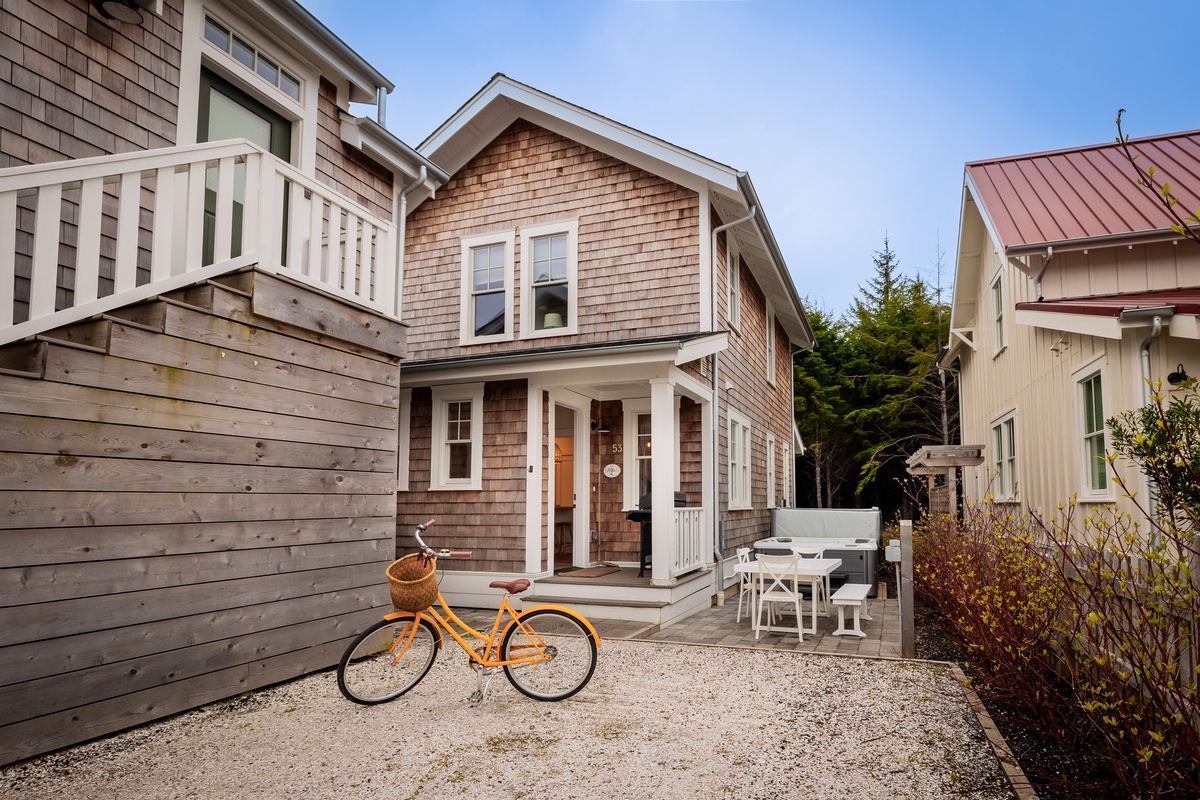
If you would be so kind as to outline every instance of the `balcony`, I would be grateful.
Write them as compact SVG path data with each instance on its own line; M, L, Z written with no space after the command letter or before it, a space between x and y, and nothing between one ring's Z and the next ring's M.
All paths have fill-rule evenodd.
M254 264L390 318L397 318L396 227L245 140L234 140L0 170L0 346Z

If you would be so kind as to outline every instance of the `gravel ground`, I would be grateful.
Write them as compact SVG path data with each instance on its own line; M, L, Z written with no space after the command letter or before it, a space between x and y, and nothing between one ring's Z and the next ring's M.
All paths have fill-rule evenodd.
M575 798L1009 798L1013 796L957 684L947 671L927 664L862 660L783 652L615 641L604 643L593 680L578 696L559 703L540 703L523 697L497 675L482 707L467 704L476 680L457 653L442 655L424 681L400 700L371 708L343 700L330 670L133 730L0 769L0 796L27 799L74 797L126 800L285 798L470 798L516 800Z

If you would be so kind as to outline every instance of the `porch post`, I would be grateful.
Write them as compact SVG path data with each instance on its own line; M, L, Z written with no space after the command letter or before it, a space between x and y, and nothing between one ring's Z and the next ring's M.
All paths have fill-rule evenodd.
M672 584L671 570L675 560L675 515L674 511L675 465L678 458L678 444L675 433L675 399L673 383L666 379L651 379L651 427L652 533L652 585L666 586Z
M709 434L713 429L714 421L713 416L714 412L712 400L702 400L701 404L701 435L702 481L701 504L705 511L702 518L705 531L703 538L705 564L709 563L709 559L723 559L723 552L717 555L718 533L715 522L717 516L712 512L716 507L715 486L712 477L716 469L713 437ZM695 505L689 499L689 506Z
M543 388L540 380L532 377L528 379L526 494L526 546L525 571L532 574L541 572L543 568L541 558L544 521L543 443L544 422L543 413Z

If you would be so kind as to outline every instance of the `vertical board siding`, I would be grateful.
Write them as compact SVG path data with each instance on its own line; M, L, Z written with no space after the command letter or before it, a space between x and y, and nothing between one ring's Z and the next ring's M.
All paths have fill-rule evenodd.
M383 570L395 553L395 476L398 396L396 358L264 319L255 322L253 298L230 292L224 316L164 300L131 316L155 321L155 330L117 320L106 322L105 349L43 344L43 377L0 376L0 763L7 763L334 664L347 640L389 605Z
M570 342L593 344L693 332L699 328L698 194L520 119L460 169L445 186L411 213L406 229L404 318L412 323L409 340L414 359L527 349L532 343L520 340L522 282L519 231L520 227L578 218L578 334ZM514 307L515 341L460 347L461 237L508 230L516 231ZM537 338L538 346L562 345L564 338Z

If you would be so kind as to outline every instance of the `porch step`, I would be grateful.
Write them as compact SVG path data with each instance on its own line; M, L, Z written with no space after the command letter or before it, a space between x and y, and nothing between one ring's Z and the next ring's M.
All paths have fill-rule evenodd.
M578 597L543 595L529 595L521 598L525 604L552 603L571 606L585 604L590 606L611 607L626 607L659 609L667 607L671 603L664 601L649 601L629 599L618 599L589 597L585 599Z

